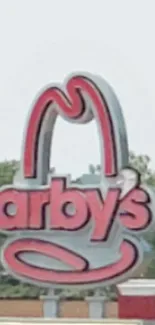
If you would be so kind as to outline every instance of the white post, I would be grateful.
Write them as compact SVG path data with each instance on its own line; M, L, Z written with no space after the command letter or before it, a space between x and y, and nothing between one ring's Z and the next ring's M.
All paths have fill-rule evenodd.
M100 292L98 288L95 292L96 293L92 296L89 296L84 299L88 302L89 314L89 318L94 319L100 319L105 317L105 297L100 295Z
M59 296L55 294L54 290L49 290L47 295L42 296L39 298L43 300L43 313L45 318L56 318L58 317L59 307Z

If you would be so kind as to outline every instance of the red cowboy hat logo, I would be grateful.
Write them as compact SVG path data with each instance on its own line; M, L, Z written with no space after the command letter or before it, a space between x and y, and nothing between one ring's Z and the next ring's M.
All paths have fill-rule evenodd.
M86 74L76 74L71 76L63 86L50 86L43 90L33 105L24 137L23 152L20 171L15 178L13 186L2 187L0 193L0 230L8 233L10 238L6 242L2 251L2 258L4 266L15 276L25 281L32 282L45 286L76 286L76 287L105 285L115 283L129 276L141 263L143 256L143 252L138 239L139 234L148 230L155 222L152 214L153 200L151 192L140 184L140 176L137 171L127 167L128 159L128 151L125 127L120 105L113 91L107 83L99 77ZM58 115L73 123L87 123L94 118L98 126L101 152L101 164L102 168L100 185L96 186L84 186L77 184L73 184L71 180L65 176L50 175L49 168L50 151L55 122Z

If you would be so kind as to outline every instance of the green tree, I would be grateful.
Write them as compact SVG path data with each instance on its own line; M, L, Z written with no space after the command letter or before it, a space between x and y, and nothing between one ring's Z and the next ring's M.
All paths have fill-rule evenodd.
M18 168L19 164L19 162L15 160L10 160L12 161L4 161L0 162L0 186L11 184L12 184L13 179L14 175ZM0 233L0 246L2 245L6 236L4 234ZM0 263L0 270L2 270L2 267Z
M155 171L153 171L150 167L151 159L146 155L136 155L132 152L130 152L130 157L129 162L130 166L136 169L140 172L141 176L141 181L153 187L155 187Z
M19 162L15 160L10 160L12 161L6 161L0 162L0 186L10 184L12 184L13 178L15 173L19 167Z
M153 171L150 167L151 159L146 155L137 155L133 152L131 150L129 157L129 165L139 171L141 175L141 178L142 182L147 184L153 187L155 187L155 171ZM98 163L97 165L89 164L88 169L89 173L92 174L99 174L101 171L101 167Z
M89 164L88 169L89 173L92 174L99 174L101 170L101 166L99 164L95 166L93 164Z

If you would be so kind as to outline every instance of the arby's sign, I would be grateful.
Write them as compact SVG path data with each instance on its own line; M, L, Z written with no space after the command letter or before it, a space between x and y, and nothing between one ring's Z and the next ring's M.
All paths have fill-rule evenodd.
M1 187L0 192L0 231L6 233L8 237L2 250L2 261L5 268L14 276L26 282L49 287L75 287L80 288L98 286L117 283L130 277L143 260L143 251L139 241L138 236L154 227L154 199L150 189L141 184L139 172L128 167L128 150L126 130L120 105L111 87L99 77L84 73L85 74L74 74L67 79L63 85L50 85L39 94L32 107L25 131L22 152L20 169L15 177L13 185ZM102 173L100 182L98 186L86 186L73 183L70 176L51 175L49 171L50 152L56 119L59 115L71 123L86 124L94 118L97 124L100 144Z

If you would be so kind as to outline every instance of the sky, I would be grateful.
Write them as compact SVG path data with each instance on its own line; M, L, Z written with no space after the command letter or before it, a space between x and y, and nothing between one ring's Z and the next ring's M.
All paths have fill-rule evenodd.
M24 128L31 105L38 92L49 83L62 82L66 76L72 72L83 71L98 74L109 82L113 87L122 107L127 128L129 147L138 154L146 154L150 156L152 161L151 166L155 170L155 148L154 144L155 134L155 23L154 15L155 11L155 0L78 0L74 1L68 0L0 0L0 161L7 159L20 159ZM51 165L56 167L59 173L70 173L77 177L87 171L89 163L100 164L99 140L95 122L82 126L73 125L59 118L55 129L51 160Z

